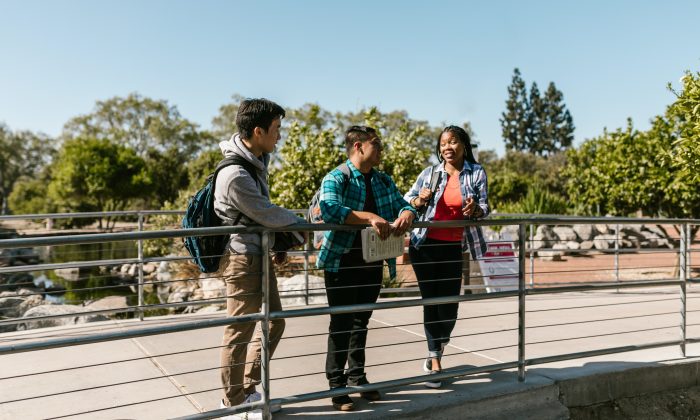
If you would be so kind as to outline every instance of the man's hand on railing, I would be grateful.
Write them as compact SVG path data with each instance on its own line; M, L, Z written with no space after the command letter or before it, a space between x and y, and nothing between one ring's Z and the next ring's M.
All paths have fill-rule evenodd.
M375 215L370 218L369 222L375 230L381 239L384 240L390 235L392 231L392 227L386 220L379 216Z
M412 211L403 211L399 217L391 224L393 234L396 236L400 236L404 234L410 227L415 217Z

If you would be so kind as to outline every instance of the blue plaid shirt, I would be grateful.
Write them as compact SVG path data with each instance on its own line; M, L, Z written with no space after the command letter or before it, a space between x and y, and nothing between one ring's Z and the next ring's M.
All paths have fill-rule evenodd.
M477 163L470 163L466 160L459 175L461 196L464 204L468 196L472 196L483 212L482 218L488 216L490 212L487 194L488 190L486 173L482 166ZM462 237L462 252L470 251L474 260L481 258L486 251L487 245L480 226L465 226ZM435 170L441 172L440 181L434 196L430 201L426 210L420 221L429 221L433 219L435 214L437 203L441 198L447 183L447 173L444 168L444 162L437 166ZM430 187L432 166L423 170L409 191L403 198L409 202L414 198L418 196L421 189ZM416 228L411 231L411 244L418 249L424 241L427 235L428 228Z
M366 196L364 176L348 159L346 163L351 173L346 185L346 176L336 168L325 176L322 181L320 197L320 207L323 220L327 223L343 224L351 211L362 211L364 207ZM387 174L372 169L371 185L378 215L389 222L393 222L402 211L410 211L416 215L416 210L404 200L393 181ZM326 231L317 260L317 267L332 272L338 272L341 256L349 251L359 231ZM396 277L395 259L389 259L388 263L391 277Z

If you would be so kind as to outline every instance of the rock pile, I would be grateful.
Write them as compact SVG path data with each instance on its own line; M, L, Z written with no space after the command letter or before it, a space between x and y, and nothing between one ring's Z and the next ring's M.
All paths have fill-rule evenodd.
M616 224L587 224L583 225L556 226L542 225L538 226L532 242L528 242L528 248L536 251L535 255L546 260L561 260L562 255L576 255L591 249L604 251L614 249L617 239L619 249L640 248L673 248L674 244L660 227L653 225L619 225L619 239L615 235ZM505 226L500 233L491 233L486 235L492 239L504 239L513 240L517 239L517 226Z

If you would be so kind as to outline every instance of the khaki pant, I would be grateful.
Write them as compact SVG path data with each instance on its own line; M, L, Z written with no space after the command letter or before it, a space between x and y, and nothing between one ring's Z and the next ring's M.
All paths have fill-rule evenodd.
M224 392L224 403L228 406L241 405L247 394L255 392L255 385L261 381L261 357L262 329L254 322L232 324L225 328L221 353L221 376ZM260 312L262 301L262 255L236 255L227 253L222 259L219 269L219 273L226 283L227 311L228 316L236 316ZM269 325L270 337L270 358L281 338L285 327L285 319L271 320ZM274 270L270 269L269 299L270 311L278 311L282 309Z

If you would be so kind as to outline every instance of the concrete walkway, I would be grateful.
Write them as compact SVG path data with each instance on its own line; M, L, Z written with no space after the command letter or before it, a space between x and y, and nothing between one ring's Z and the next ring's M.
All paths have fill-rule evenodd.
M158 419L182 416L218 408L220 396L218 370L221 327L193 331L0 356L0 419L31 419L64 417L90 419ZM654 366L692 361L682 357L678 346L673 346L528 367L527 380L520 384L512 371L482 374L446 381L441 389L433 390L418 384L386 390L381 401L370 403L357 399L357 412L335 413L326 399L285 406L274 418L428 418L444 409L440 418L507 418L509 410L524 410L541 418L566 418L566 408L559 403L560 393L549 386L563 380L645 366ZM526 323L527 358L679 339L680 299L677 288L557 294L528 297ZM459 318L442 367L479 366L517 361L517 299L509 298L462 303ZM368 380L375 382L422 375L421 364L427 354L420 307L375 311L370 326L367 355ZM272 362L272 398L325 390L327 385L324 370L328 316L288 319L285 335ZM223 313L186 315L139 320L123 320L0 334L0 345L175 323L187 320L221 318ZM688 304L688 337L700 337L699 295L690 289ZM700 355L700 347L688 345L688 356Z

